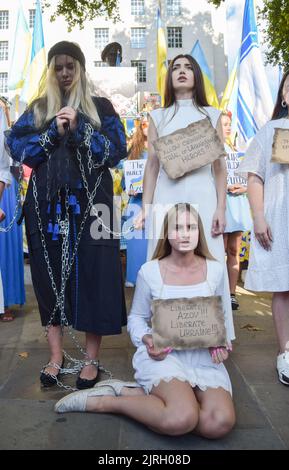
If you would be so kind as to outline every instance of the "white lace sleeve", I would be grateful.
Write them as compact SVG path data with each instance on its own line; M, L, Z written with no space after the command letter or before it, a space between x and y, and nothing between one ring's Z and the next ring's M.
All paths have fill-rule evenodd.
M148 324L151 317L151 290L148 284L145 279L144 275L141 268L138 274L137 278L136 287L134 295L133 301L130 313L128 317L128 324L127 329L130 335L131 339L133 343L136 347L143 345L142 339L145 334L151 334L151 329Z
M266 157L264 149L261 142L260 135L257 135L253 140L249 146L243 159L236 173L243 177L247 178L249 173L253 173L260 177L265 182L266 166Z

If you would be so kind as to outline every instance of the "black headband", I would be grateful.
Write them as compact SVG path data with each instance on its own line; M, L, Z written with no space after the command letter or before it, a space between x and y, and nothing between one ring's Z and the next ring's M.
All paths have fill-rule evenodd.
M79 61L79 62L84 69L85 71L85 57L79 46L71 42L66 41L62 41L57 43L49 50L48 55L48 67L53 57L57 55L67 55Z

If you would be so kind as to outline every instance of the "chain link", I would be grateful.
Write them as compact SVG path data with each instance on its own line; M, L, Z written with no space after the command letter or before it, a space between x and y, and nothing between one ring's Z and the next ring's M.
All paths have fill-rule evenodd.
M102 218L99 216L97 211L93 204L93 199L92 195L89 190L88 184L85 173L84 167L82 163L81 156L79 149L77 149L77 157L82 178L88 201L90 201L92 209L93 214L97 219L97 223L102 226L105 231L109 234L112 234L114 237L119 238L128 234L134 230L134 225L131 225L126 231L122 232L117 232L112 230L106 226ZM88 158L88 168L97 168L103 166L109 157L109 152L110 142L105 135L101 135L104 139L105 143L105 150L103 159L101 163L90 164ZM87 149L88 155L92 155L91 148L91 137L93 132L93 128L90 124L86 124L85 137L84 142Z

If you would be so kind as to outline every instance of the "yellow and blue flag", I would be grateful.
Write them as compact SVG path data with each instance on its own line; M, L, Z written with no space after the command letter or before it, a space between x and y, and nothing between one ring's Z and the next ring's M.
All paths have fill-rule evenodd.
M167 70L167 64L166 66L167 56L167 51L165 34L164 30L162 26L160 5L157 13L157 75L156 80L157 78L157 88L162 100L162 106L164 102L165 82Z
M204 81L205 91L208 103L213 107L218 108L219 104L216 92L213 83L213 81L210 69L206 60L205 55L201 47L199 40L197 40L190 54L198 63L202 71Z
M18 90L22 88L24 83L28 68L30 60L31 48L31 35L22 7L21 2L19 2L18 13L15 33L14 38L15 38L11 63L9 73L9 77L8 86L9 90Z
M232 98L236 95L236 91L238 84L237 75L239 59L239 53L236 59L234 66L230 74L221 102L219 109L223 111L228 110L232 112L236 112L236 99L233 101L235 101L233 106L232 102Z
M36 7L32 44L30 64L26 78L21 96L21 99L29 104L39 95L41 82L41 78L46 69L46 57L44 45L44 39L42 21L42 14L39 0L37 0Z

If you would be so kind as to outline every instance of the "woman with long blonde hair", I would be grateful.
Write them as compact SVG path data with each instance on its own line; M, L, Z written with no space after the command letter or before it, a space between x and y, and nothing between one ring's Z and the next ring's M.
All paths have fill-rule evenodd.
M126 156L126 146L124 130L119 118L108 99L92 97L85 69L85 56L78 45L67 41L61 41L53 46L48 53L48 70L42 94L29 107L12 128L7 141L13 159L22 161L33 169L23 210L25 219L33 284L39 307L42 325L46 326L50 357L49 362L43 367L40 377L41 384L46 387L56 384L64 362L62 347L62 328L71 324L76 330L84 331L86 335L86 348L84 360L80 364L80 372L75 385L80 389L94 386L98 377L98 359L102 335L120 334L122 326L126 324L125 304L121 276L121 267L119 255L119 240L113 237L113 196L112 179L109 169Z
M152 261L145 263L139 272L136 289L128 322L128 329L132 340L137 349L133 359L136 383L127 383L115 380L99 382L94 389L74 393L63 398L56 404L55 409L58 413L75 411L119 413L139 421L155 432L174 436L192 432L211 439L221 438L231 431L235 421L235 416L230 379L223 362L229 356L226 347L191 349L158 348L153 344L152 329L150 325L152 315L151 302L156 299L170 299L204 297L223 295L223 282L224 270L223 265L214 259L208 249L201 220L195 209L188 204L177 204L170 209L164 220L162 233L164 237L159 243ZM228 336L228 350L230 342Z

